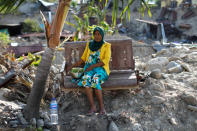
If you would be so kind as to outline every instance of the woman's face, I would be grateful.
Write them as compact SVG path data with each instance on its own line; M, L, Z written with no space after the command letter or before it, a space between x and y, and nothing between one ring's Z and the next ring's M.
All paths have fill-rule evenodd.
M102 39L102 37L100 33L98 32L100 31L95 31L94 34L94 39L96 42L100 42Z

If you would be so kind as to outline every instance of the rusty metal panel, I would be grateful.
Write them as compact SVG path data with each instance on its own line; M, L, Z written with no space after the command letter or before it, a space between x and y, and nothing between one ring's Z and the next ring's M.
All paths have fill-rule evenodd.
M15 56L18 57L24 55L22 54L26 55L29 53L27 52L33 53L38 52L43 50L42 44L33 44L35 45L27 46L10 46L8 49L9 52L11 52L15 53Z

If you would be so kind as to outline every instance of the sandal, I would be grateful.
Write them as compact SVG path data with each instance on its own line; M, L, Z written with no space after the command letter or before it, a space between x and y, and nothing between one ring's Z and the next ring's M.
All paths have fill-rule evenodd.
M89 110L87 115L93 115L97 112L96 109L91 109Z
M100 110L99 113L99 115L105 115L106 113L105 108L104 110Z

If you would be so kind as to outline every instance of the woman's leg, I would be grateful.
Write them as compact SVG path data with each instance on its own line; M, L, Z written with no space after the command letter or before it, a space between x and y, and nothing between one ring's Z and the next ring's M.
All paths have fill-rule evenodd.
M100 114L104 114L105 112L103 101L102 90L95 89L95 93L98 101L99 103L99 107L100 111L99 112Z
M92 88L85 88L86 94L88 98L88 100L90 104L90 109L89 113L97 112L96 111L96 106L95 106L93 97Z

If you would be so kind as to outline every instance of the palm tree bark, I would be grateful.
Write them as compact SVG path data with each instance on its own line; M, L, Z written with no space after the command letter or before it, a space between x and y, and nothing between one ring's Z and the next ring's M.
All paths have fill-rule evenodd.
M46 48L41 61L37 69L36 76L35 80L34 81L32 90L27 101L27 104L23 112L25 117L28 121L32 119L30 118L39 118L39 115L40 103L44 93L46 81L48 77L49 72L54 54L55 50L55 48L59 45L60 41L60 34L62 30L64 23L66 17L69 9L71 0L59 0L59 3L54 20L53 19L52 25L45 26L45 27L49 28L45 30L47 31L46 35L47 39L49 48Z

